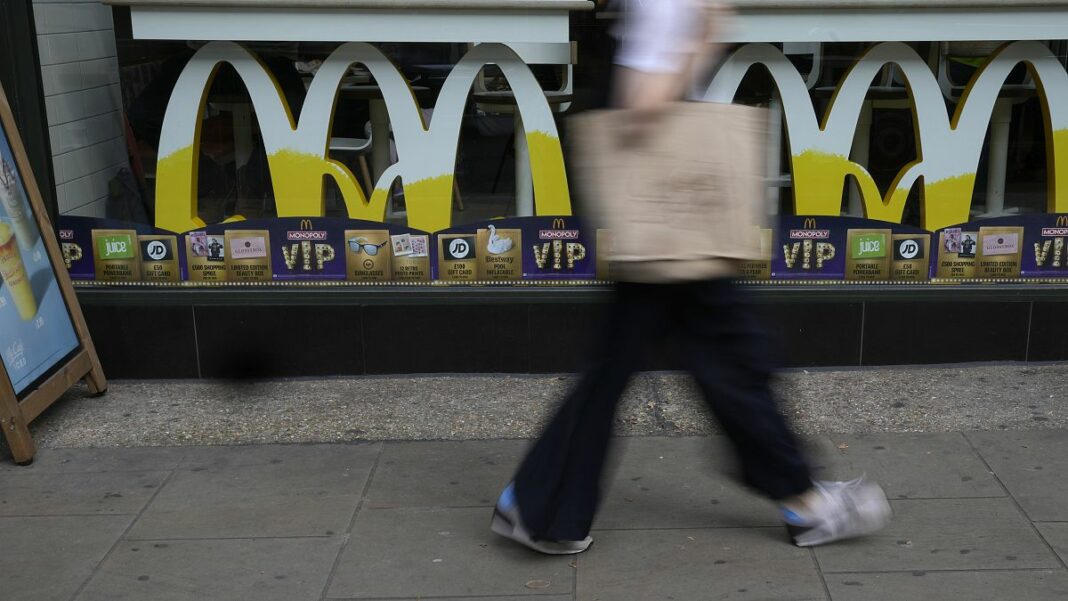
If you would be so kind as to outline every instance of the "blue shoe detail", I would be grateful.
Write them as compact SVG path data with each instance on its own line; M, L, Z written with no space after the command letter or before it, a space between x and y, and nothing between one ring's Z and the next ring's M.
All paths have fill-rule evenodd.
M785 523L796 526L805 526L809 523L797 513L784 507L780 507L780 511Z
M514 489L514 483L510 483L501 494L497 503L498 508L504 511L511 511L517 505Z

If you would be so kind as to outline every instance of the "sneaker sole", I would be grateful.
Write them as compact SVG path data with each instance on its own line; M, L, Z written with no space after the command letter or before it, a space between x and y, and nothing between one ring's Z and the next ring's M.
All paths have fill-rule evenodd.
M494 533L518 543L540 553L552 555L564 555L577 554L587 550L592 542L592 538L585 541L576 541L577 547L571 548L555 546L561 543L542 543L533 540L517 531L517 527L495 508L491 524L491 529Z
M795 546L804 548L823 545L834 542L867 536L880 531L886 527L890 522L892 518L892 512L888 510L885 514L881 515L877 520L870 523L865 527L835 536L827 536L817 539L802 541L798 541L798 537L803 535L810 530L801 529L787 524L787 529Z

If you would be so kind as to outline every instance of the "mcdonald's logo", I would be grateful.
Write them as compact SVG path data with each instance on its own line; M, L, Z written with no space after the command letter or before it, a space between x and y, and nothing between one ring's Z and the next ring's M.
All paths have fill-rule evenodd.
M1056 219L1056 226L1042 228L1041 233L1042 237L1068 237L1068 215L1058 215Z
M580 231L576 229L567 229L566 221L562 218L554 218L552 222L552 229L543 229L539 231L539 239L544 240L576 240L580 238Z
M299 231L291 231L287 232L287 239L290 241L325 241L329 234L325 231L318 231L314 230L312 219L305 218L300 220Z
M260 128L279 217L324 216L323 181L328 176L337 183L350 218L382 222L393 185L399 177L404 187L409 227L433 232L451 227L455 169L460 131L471 87L485 64L494 64L502 70L514 93L517 114L521 114L525 126L537 215L571 215L570 197L556 122L541 87L531 71L513 50L501 44L478 44L453 67L438 96L431 125L426 124L407 80L381 51L366 43L346 43L337 48L321 65L310 85L298 121L294 118L274 78L248 50L233 42L210 42L198 50L181 72L165 112L158 152L156 226L179 233L205 227L198 215L197 172L202 116L212 79L219 65L226 63L235 69L247 88ZM326 155L338 89L350 66L359 63L368 69L381 90L389 115L399 161L380 174L369 198L349 169Z
M778 48L770 44L747 44L729 56L710 84L704 99L719 102L731 102L748 72L754 65L763 65L771 75L781 97L791 159L795 215L840 215L845 182L852 177L860 190L866 217L901 224L907 199L914 187L920 186L922 225L931 231L968 221L978 166L994 108L1007 77L1019 64L1027 64L1035 82L1034 94L1043 107L1047 156L1047 210L1051 213L1068 213L1068 72L1048 47L1036 40L1008 43L988 58L961 95L953 118L947 115L945 96L926 59L905 43L891 42L876 44L860 57L841 80L824 115L815 115L809 90L797 68ZM917 135L916 160L902 167L889 190L881 191L865 167L849 159L860 117L872 80L890 63L905 77Z
M830 238L830 230L824 229L817 229L817 220L813 217L805 217L803 223L803 229L791 229L789 233L789 238L793 240L824 240Z

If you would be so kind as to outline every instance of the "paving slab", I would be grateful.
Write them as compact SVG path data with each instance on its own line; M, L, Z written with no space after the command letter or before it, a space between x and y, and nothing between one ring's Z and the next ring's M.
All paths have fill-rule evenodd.
M366 497L365 506L371 508L412 507L453 507L492 506L500 492L512 477L530 443L526 441L506 440L502 441L479 441L412 443L387 443L384 448Z
M427 509L418 508L398 509L364 509L358 516L348 545L342 556L327 596L331 598L349 599L514 596L568 594L573 590L574 569L568 563L573 559L565 556L550 557L538 554L495 535L489 530L490 512L484 508Z
M577 596L578 601L616 601L769 599L822 600L826 598L820 579L809 551L789 545L779 529L702 529L619 531L598 533L593 546L577 560L579 568Z
M985 570L953 572L917 571L905 573L847 574L828 574L826 580L833 601L900 601L904 599L937 599L941 601L1004 601L1010 599L1020 601L1061 601L1068 598L1068 573L1063 570L1020 570L1012 571Z
M641 437L616 440L607 477L609 483L594 528L598 530L609 529L642 529L735 526L773 526L781 523L772 504L762 499L739 483L733 457L733 452L722 437L696 438Z
M0 474L0 516L34 515L105 514L136 514L142 510L166 479L168 472L53 473L29 471L5 471Z
M36 517L0 518L0 539L3 551L0 555L0 574L3 574L0 595L4 599L23 601L69 601L120 537L132 520L132 516L58 517Z
M1043 430L1039 431L1004 432L970 432L966 435L1002 482L1032 520L1039 521L1068 521L1068 433L1064 430Z
M818 477L840 480L848 480L863 474L878 482L892 499L999 497L1007 496L1005 491L965 438L960 433L916 433L912 434L866 434L858 435L836 434L829 435L833 452L829 457L829 470Z
M27 466L19 466L9 461L0 461L0 477L6 473L80 473L168 471L177 468L188 451L184 447L145 447L120 449L114 448L40 448L33 463Z
M516 599L531 599L535 601L574 601L573 595L531 595L525 596L456 597L452 596L446 597L441 597L427 596L407 598L397 598L359 599L358 601L428 601L440 599L442 601L516 601ZM357 601L356 599L342 599L328 598L328 601Z
M894 513L893 521L886 529L871 536L816 548L815 552L824 573L847 572L888 572L893 571L1058 568L1061 564L1009 498L989 499L899 500L891 503Z
M343 533L348 527L380 449L378 445L277 445L254 447L210 447L193 449L131 530L129 539L239 538L328 536Z
M1058 522L1054 523L1037 523L1036 527L1044 538L1061 558L1062 562L1068 565L1068 522Z
M198 541L121 542L76 600L83 601L284 601L319 599L342 541L340 537L312 539L202 540Z
M283 444L208 446L188 447L179 469L203 471L268 467L282 471L300 471L312 467L329 471L369 467L369 463L381 452L381 444L349 443L345 444Z

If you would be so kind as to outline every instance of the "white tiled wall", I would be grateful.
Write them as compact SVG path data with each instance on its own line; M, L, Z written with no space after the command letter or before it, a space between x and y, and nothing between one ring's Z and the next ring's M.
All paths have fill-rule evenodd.
M119 75L111 9L95 0L33 0L43 84L53 157L59 209L61 213L104 217L109 181L120 169L128 166L125 144Z

